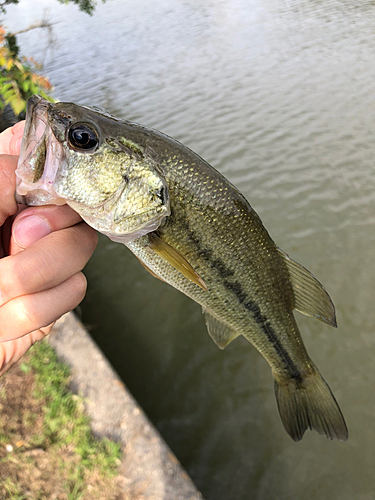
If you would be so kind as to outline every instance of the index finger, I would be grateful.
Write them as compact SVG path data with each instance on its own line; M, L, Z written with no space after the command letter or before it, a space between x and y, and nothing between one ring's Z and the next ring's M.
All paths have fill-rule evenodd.
M22 139L25 123L25 121L22 121L0 133L0 154L19 155Z
M16 179L15 172L17 164L17 157L8 155L0 155L0 227L6 219L17 212L17 204L15 198Z

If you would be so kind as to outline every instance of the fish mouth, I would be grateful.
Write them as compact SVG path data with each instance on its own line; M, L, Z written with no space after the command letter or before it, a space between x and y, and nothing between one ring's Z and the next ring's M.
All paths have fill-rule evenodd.
M110 209L103 214L99 214L96 209L93 213L92 208L87 209L87 207L79 203L69 200L68 205L77 212L86 223L115 242L119 242L126 245L134 240L139 238L149 233L158 229L163 223L166 217L170 215L170 211L169 202L165 205L156 206L147 210L123 217L121 221L114 222L113 212ZM105 206L108 202L101 203L101 207ZM114 200L118 199L117 195Z
M126 245L135 240L149 233L158 229L165 219L170 213L169 209L166 207L158 207L133 217L128 217L125 224L123 225L121 230L116 230L116 228L109 230L102 228L95 217L93 219L89 216L81 215L83 219L90 225L106 236L114 242L119 242ZM143 217L143 221L138 220Z
M16 193L15 195L17 203L29 205L64 204L65 200L59 198L54 188L54 183L59 166L64 156L64 151L62 146L55 137L49 124L48 111L53 105L36 94L28 100L26 114L26 122L21 147L20 155L16 172Z

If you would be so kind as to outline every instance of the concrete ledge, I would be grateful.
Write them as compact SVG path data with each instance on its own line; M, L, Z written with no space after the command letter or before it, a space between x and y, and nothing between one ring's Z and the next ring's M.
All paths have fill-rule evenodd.
M148 500L204 500L176 458L126 388L82 325L72 313L68 313L56 323L50 336L50 343L55 349L60 359L72 368L72 390L85 398L87 410L92 420L92 427L95 434L101 437L107 437L122 443L123 455L119 479L121 486L126 494L125 498L134 498Z

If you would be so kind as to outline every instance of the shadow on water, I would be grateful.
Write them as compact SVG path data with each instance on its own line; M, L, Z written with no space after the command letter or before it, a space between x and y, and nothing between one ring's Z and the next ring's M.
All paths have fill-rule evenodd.
M242 498L247 488L250 492L261 477L270 457L277 449L273 441L272 428L280 429L276 406L273 400L272 377L266 364L252 347L243 339L238 339L222 352L217 348L207 334L200 307L177 291L153 278L142 268L126 248L101 237L98 249L85 270L89 283L89 291L82 305L83 321L126 385L147 413L207 499ZM235 472L226 466L227 460L237 463ZM127 273L119 274L119 269L126 269Z

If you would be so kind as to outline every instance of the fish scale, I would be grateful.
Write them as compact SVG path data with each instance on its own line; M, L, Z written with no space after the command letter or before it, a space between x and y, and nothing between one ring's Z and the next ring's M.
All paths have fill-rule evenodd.
M248 203L237 191L229 186L224 186L229 202L226 206L226 220L223 224L219 215L223 205L223 199L213 194L209 176L205 177L206 184L201 183L201 190L194 198L194 203L186 204L184 193L192 190L192 184L201 180L185 174L189 172L188 167L182 168L179 163L166 162L168 172L163 168L168 184L173 186L171 197L172 212L165 225L157 231L159 237L178 250L190 262L206 284L209 293L205 292L185 278L181 281L181 274L153 252L146 250L149 244L147 237L135 241L128 245L132 252L158 275L210 311L219 319L255 345L262 354L276 370L288 370L285 359L280 357L279 352L264 333L262 325L271 323L275 325L272 329L287 341L291 337L297 337L288 342L289 346L287 358L294 371L298 365L302 371L308 369L302 362L308 358L295 323L284 311L292 308L292 289L288 280L287 269L275 246ZM264 289L272 287L274 298L271 313L263 302ZM261 250L254 255L251 251L255 236ZM228 240L237 243L235 256ZM205 202L207 198L211 200L208 215ZM223 189L216 178L216 192ZM242 208L237 208L234 202L236 197ZM278 273L272 272L277 265ZM180 193L175 198L172 193ZM218 200L217 206L212 202ZM247 217L242 216L245 211ZM214 248L211 241L215 241Z
M17 172L17 192L26 204L66 203L79 213L87 223L113 240L124 243L153 275L170 284L202 306L209 335L221 349L241 334L257 348L269 364L272 371L278 408L285 429L295 441L300 440L308 427L331 439L347 440L348 434L346 424L334 396L307 353L293 315L293 308L336 327L335 310L329 295L312 274L277 247L254 210L240 192L216 170L188 148L162 133L134 123L117 119L100 110L67 103L52 104L35 95L28 102L25 130Z

